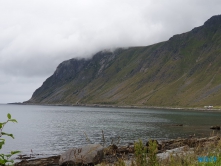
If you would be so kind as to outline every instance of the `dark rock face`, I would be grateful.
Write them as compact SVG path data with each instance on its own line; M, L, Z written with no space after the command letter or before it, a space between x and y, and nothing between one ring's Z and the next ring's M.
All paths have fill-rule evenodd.
M43 84L40 88L39 88L33 93L32 98L26 103L50 103L59 102L63 101L64 97L63 95L67 90L61 88L67 84L74 80L77 84L85 85L91 81L94 77L98 77L107 66L108 68L108 63L114 59L116 55L114 54L116 53L108 52L99 52L91 59L72 59L62 62L57 68L53 75L48 78ZM81 91L81 89L76 88L76 90L71 93L75 94ZM90 69L93 68L93 70Z
M220 105L219 97L221 94L221 82L219 77L221 60L220 51L221 53L221 15L212 17L201 26L193 29L192 31L171 37L168 41L144 47L133 47L125 49L118 49L114 51L107 51L99 52L90 59L72 59L62 62L57 68L53 75L46 80L41 87L36 90L32 96L32 98L24 103L35 104L63 104L76 105L80 104L118 105L158 106L203 106L212 104L215 105Z
M206 27L212 27L217 29L217 26L219 26L220 28L221 24L221 15L218 15L214 16L207 20L204 24Z
M70 80L75 78L77 73L82 70L83 66L87 65L88 63L89 62L85 60L81 60L71 59L72 60L65 61L60 64L57 68L53 75L46 80L41 87L36 90L30 100L30 102L41 102L48 97L57 89L62 86L69 82ZM37 97L38 99L35 98Z

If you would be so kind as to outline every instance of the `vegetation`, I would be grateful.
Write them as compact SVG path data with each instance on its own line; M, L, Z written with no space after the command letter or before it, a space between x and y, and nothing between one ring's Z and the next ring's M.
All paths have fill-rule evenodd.
M18 122L14 119L12 119L10 114L7 114L7 116L8 120L5 122L0 123L0 149L1 151L2 147L5 143L5 139L2 138L3 135L8 136L14 139L14 138L13 134L9 134L4 132L3 131L4 126L9 122L17 123ZM0 154L0 166L10 165L14 163L15 162L11 159L10 158L15 154L19 153L21 151L11 151L11 153L9 154Z
M158 159L157 158L157 145L155 141L150 141L148 148L148 149L143 145L142 141L139 140L139 141L135 143L135 159L133 160L132 158L131 163L132 164L125 164L129 162L125 162L121 157L119 160L114 166L166 166L220 166L221 164L221 140L219 140L218 144L212 143L207 147L203 147L199 146L194 149L194 153L188 153L188 151L185 152L181 155L177 155L176 153L172 154L167 158L162 160ZM101 166L109 166L109 164L106 164L102 163Z
M141 166L146 166L147 164L147 150L145 146L144 148L142 141L140 140L134 144L135 152L135 157L136 165Z
M220 166L221 164L221 141L220 139L218 144L212 143L206 147L202 147L200 146L195 148L193 153L186 154L178 156L179 155L172 155L166 160L160 162L162 163L159 163L163 166Z
M157 145L156 141L154 141L150 140L149 142L148 151L147 155L149 159L148 161L148 165L153 166L159 166L159 162L157 158L158 145Z
M125 49L118 49L114 51L105 51L95 54L92 59L86 59L82 60L72 59L64 62L60 64L54 74L46 80L40 88L35 91L28 103L55 104L94 104L122 106L153 106L192 107L202 107L206 105L221 106L220 100L221 94L221 55L220 57L221 49L221 15L210 18L203 26L193 29L192 31L171 37L168 41L144 47L133 47Z

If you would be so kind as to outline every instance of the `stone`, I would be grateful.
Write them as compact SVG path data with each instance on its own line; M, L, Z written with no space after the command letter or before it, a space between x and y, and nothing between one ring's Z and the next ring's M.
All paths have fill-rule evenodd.
M180 127L184 125L182 124L175 124L172 126L180 126Z
M166 150L165 152L157 154L157 157L162 160L169 158L171 156L178 156L182 157L188 155L188 154L192 154L194 153L194 149L192 148L187 147L189 146L184 146L176 148L170 150Z
M99 144L90 144L81 147L69 149L69 150L62 154L59 161L59 165L77 164L82 165L91 165L96 164L102 161L102 160L104 156L104 147Z
M220 130L220 126L211 126L210 129L216 130Z
M26 159L14 164L14 166L59 166L58 162L60 158L60 156L49 156L51 157L37 159L31 160L26 160Z
M220 140L220 137L216 136L211 136L213 137L209 137L208 140L211 141L215 141Z

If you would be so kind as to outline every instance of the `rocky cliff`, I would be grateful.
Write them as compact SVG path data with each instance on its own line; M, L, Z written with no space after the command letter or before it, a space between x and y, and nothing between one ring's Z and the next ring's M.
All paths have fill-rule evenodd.
M62 62L57 68L53 75L46 80L41 87L34 92L32 98L25 103L44 104L101 104L114 105L161 106L193 106L214 105L221 106L221 88L221 15L211 17L203 26L195 28L189 32L173 36L168 41L144 47L133 47L125 49L118 49L114 51L105 51L99 52L90 59L72 59Z

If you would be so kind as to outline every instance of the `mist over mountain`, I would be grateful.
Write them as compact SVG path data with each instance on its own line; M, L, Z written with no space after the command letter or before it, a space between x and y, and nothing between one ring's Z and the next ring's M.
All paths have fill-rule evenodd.
M212 17L204 23L204 25L193 29L189 32L173 36L167 41L148 46L142 47L119 48L115 50L107 50L96 53L91 59L72 59L62 62L57 68L53 75L46 79L42 86L37 89L29 100L24 103L35 104L95 104L123 106L133 105L140 106L188 106L221 105L221 15L217 15Z

